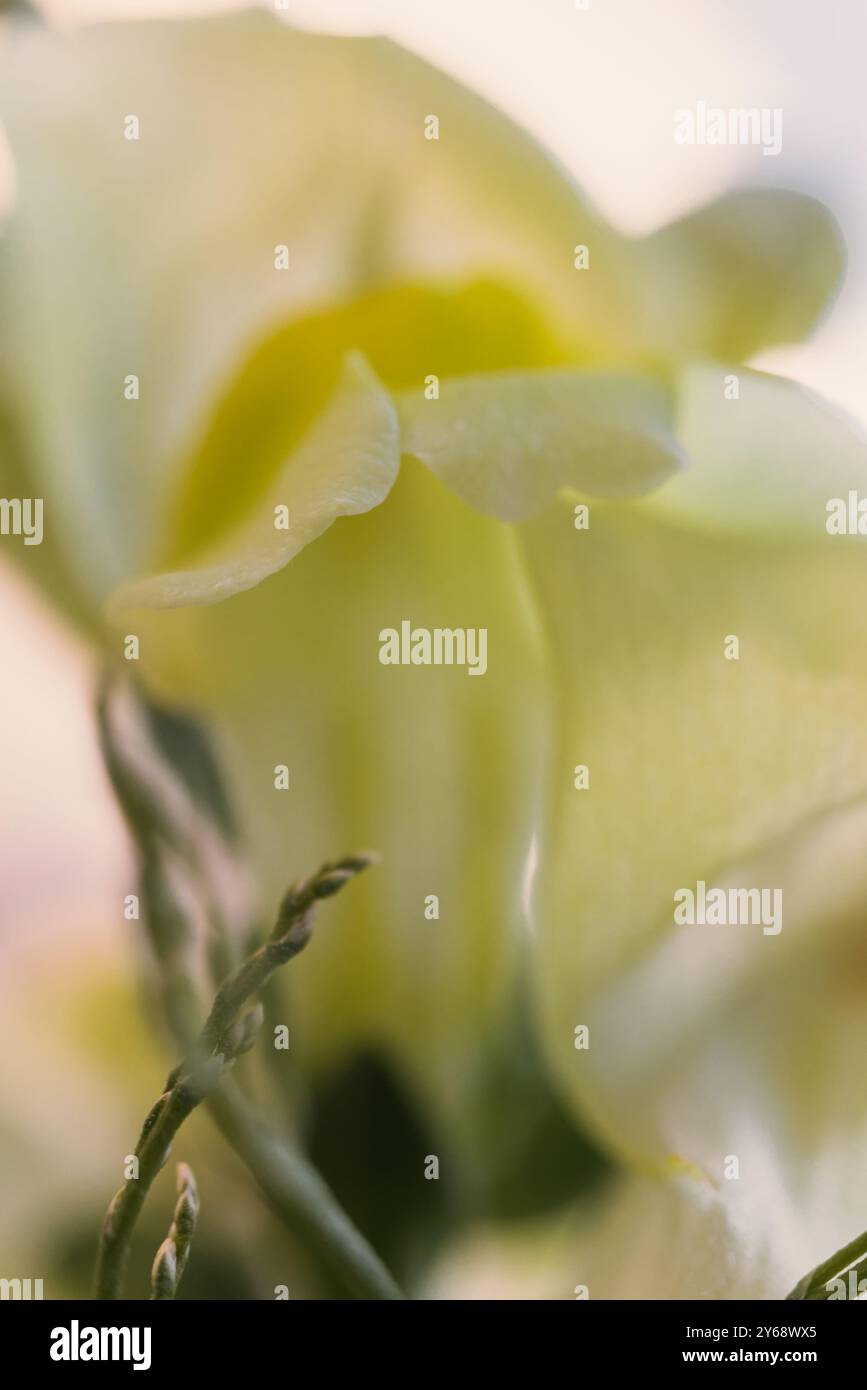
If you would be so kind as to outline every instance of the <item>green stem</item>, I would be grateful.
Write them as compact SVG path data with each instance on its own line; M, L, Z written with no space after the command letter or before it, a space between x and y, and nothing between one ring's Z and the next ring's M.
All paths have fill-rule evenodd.
M235 1088L221 1095L216 1089L227 1064L252 1045L262 1012L240 1015L276 970L303 949L311 936L313 907L318 900L331 896L371 863L370 856L352 856L323 868L288 891L269 939L230 975L219 990L192 1053L169 1074L165 1091L147 1117L135 1152L139 1161L137 1177L130 1178L112 1200L103 1223L97 1264L96 1294L99 1299L118 1299L133 1230L151 1185L168 1158L172 1140L181 1124L207 1094L218 1127L250 1170L269 1200L296 1237L308 1244L348 1290L360 1298L393 1299L403 1297L387 1270L339 1205L325 1183L301 1155L264 1131Z
M375 1300L400 1300L404 1296L381 1260L346 1214L328 1187L300 1152L284 1140L276 1138L263 1127L236 1087L227 1084L209 1098L208 1108L223 1137L246 1166L276 1212L292 1234L308 1248L350 1294L357 1298Z
M197 1223L199 1206L198 1191L195 1177L188 1164L178 1163L176 1183L178 1195L169 1232L157 1252L152 1266L151 1281L151 1300L156 1301L174 1300L188 1260L190 1247Z
M224 1067L223 1056L213 1057L196 1078L184 1077L162 1095L148 1114L134 1153L138 1161L138 1175L129 1178L111 1201L105 1216L100 1236L95 1283L97 1300L111 1300L119 1298L133 1231L154 1180L168 1159L173 1139L184 1120L218 1082Z
M228 1062L251 1045L259 1020L241 1012L268 982L275 970L303 949L309 939L315 903L334 894L375 860L369 853L346 856L293 885L283 899L274 928L265 943L229 974L217 991L206 1022L193 1042L189 1023L197 993L185 959L190 929L183 906L177 901L163 863L166 846L171 846L197 869L195 846L128 760L114 730L110 707L114 683L109 675L103 683L97 703L98 726L107 769L141 858L148 937L159 969L163 1010L179 1051L187 1056L166 1081L169 1095L189 1072L196 1074L210 1051L223 1054ZM293 1237L300 1239L348 1292L360 1298L392 1300L404 1297L390 1273L316 1172L295 1146L268 1133L236 1087L227 1085L211 1092L207 1106L227 1143L246 1166ZM100 1248L98 1283L99 1297L117 1297L131 1233L148 1190L128 1185L116 1196L107 1216ZM197 734L196 764L207 763L210 782L220 781L206 742ZM225 959L229 946L220 943ZM171 767L178 773L178 756Z

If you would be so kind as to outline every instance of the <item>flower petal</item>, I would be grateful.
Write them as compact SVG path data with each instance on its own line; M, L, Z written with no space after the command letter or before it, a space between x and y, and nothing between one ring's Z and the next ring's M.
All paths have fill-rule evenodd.
M626 1178L591 1215L587 1212L573 1239L572 1267L575 1280L586 1286L591 1299L636 1300L693 1300L780 1299L785 1285L768 1244L741 1224L712 1185L690 1173L674 1160L663 1179Z
M735 191L667 226L635 245L637 290L655 350L665 356L706 356L724 360L744 360L764 347L796 341L808 334L838 289L845 264L845 249L839 228L825 208L814 199L786 190L747 189Z
M294 451L268 494L252 516L198 559L194 567L164 572L123 586L113 597L109 610L117 614L129 609L215 603L254 586L283 567L310 541L321 535L340 516L361 514L380 504L395 481L399 464L397 420L391 400L358 354L347 359L333 399Z
M167 502L160 561L175 565L213 545L260 503L291 453L299 446L332 395L346 354L361 351L380 379L391 388L421 387L431 371L440 374L532 365L558 359L559 349L541 318L511 286L495 281L473 281L458 286L393 284L290 321L259 342L219 398L201 440L181 469Z
M524 518L542 509L554 491L567 487L593 495L624 496L650 491L679 467L683 456L670 431L670 405L665 387L652 379L625 375L555 369L473 375L442 382L440 399L428 400L421 392L403 393L399 402L403 449L423 461L469 505L508 522Z
M768 1248L736 1225L731 1211L710 1184L688 1172L685 1165L672 1162L661 1180L628 1176L612 1185L595 1202L583 1201L570 1211L559 1210L553 1219L472 1229L463 1241L452 1242L436 1268L425 1292L426 1297L454 1299L559 1300L711 1300L780 1298L783 1285Z
M701 363L684 368L677 377L677 434L693 466L668 482L648 504L652 510L679 523L721 533L826 543L829 499L846 501L851 490L867 496L867 440L858 426L819 397L791 380L721 364ZM836 545L846 545L846 539L837 538Z
M853 1024L836 991L857 969L852 934L836 935L865 891L860 868L867 846L867 819L845 812L867 798L867 673L861 553L825 533L808 547L786 539L706 533L658 515L652 500L631 505L593 504L589 531L577 533L563 502L521 529L548 630L559 699L549 778L550 802L538 868L538 996L550 1059L564 1089L621 1151L644 1163L677 1152L721 1183L731 1201L746 1201L757 1230L772 1224L793 1281L860 1224L854 1212L799 1211L799 1204L817 1201L816 1171L839 1171L832 1186L839 1200L849 1174L847 1153L864 1154L865 1107L854 1077ZM674 924L675 893L701 881L746 889L784 887L785 925L780 935L765 934L761 926L685 927ZM834 852L810 858L816 889L793 877L812 827L846 816L847 833ZM741 1156L741 1182L724 1180L726 1155ZM589 789L576 791L572 773L579 763L589 767ZM794 845L788 879L775 856L780 845ZM575 1028L590 1027L590 1049L575 1049ZM739 660L725 660L726 641L739 641ZM823 1083L820 1054L837 1068ZM817 1078L805 1084L805 1056Z
M195 20L107 24L64 31L19 24L4 43L0 107L17 167L17 199L0 248L0 304L4 326L2 386L26 432L34 491L52 499L77 543L87 536L89 578L99 597L153 559L152 542L175 471L237 361L269 329L291 318L390 284L483 275L523 284L574 337L606 336L615 311L606 294L615 272L603 256L590 284L572 268L572 245L579 238L619 246L556 166L529 138L480 99L416 58L384 40L328 37L292 30L262 12ZM439 120L439 139L425 139L427 117ZM139 399L125 397L125 381L137 376Z
M270 580L219 604L136 613L143 674L164 698L186 701L213 721L228 767L230 789L248 833L267 903L275 904L290 879L346 850L368 846L381 852L382 864L333 907L307 954L293 1005L293 1054L300 1059L337 1059L350 1048L383 1046L444 1108L458 1106L482 1058L484 1036L511 995L523 919L522 888L538 800L543 711L541 639L511 527L473 512L417 461L407 458L386 500L364 515L339 520ZM385 665L380 661L381 631L407 621L421 628L485 628L488 671L476 678L460 665ZM289 789L275 789L276 766L288 768Z

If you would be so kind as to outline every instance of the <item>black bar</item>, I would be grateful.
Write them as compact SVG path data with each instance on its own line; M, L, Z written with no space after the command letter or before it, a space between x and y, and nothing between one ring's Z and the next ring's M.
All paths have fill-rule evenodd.
M454 1373L456 1355L467 1342L491 1369L501 1359L529 1355L541 1370L551 1357L569 1356L567 1364L579 1375L600 1363L614 1374L622 1370L658 1371L715 1365L731 1370L756 1365L768 1370L795 1365L852 1372L863 1354L865 1325L861 1308L847 1309L842 1302L573 1302L568 1308L517 1302L505 1325L498 1322L497 1304L424 1302L399 1304L283 1301L223 1303L178 1301L171 1303L5 1302L0 1309L5 1362L59 1375L133 1374L136 1360L142 1374L189 1378L214 1371L223 1379L236 1373L252 1379L269 1366L287 1376L300 1373L307 1356L315 1356L323 1370L344 1354L359 1370L400 1360L413 1377L420 1371L427 1377L439 1360ZM401 1334L411 1333L420 1362L399 1352ZM52 1359L52 1350L64 1352L79 1359ZM107 1359L83 1359L95 1349ZM119 1329L116 1337L100 1330ZM127 1359L111 1359L114 1351Z

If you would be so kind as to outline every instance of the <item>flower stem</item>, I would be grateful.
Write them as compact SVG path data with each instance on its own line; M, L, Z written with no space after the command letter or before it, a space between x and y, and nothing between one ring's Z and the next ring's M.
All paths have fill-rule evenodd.
M404 1296L381 1260L347 1215L323 1180L296 1147L266 1131L237 1088L228 1083L209 1098L208 1109L220 1132L250 1172L284 1224L353 1297L374 1300L400 1300Z
M323 898L330 897L373 861L369 855L354 855L324 866L316 873L292 886L285 896L269 939L234 970L219 988L206 1021L189 1055L169 1074L165 1091L146 1118L135 1152L139 1169L115 1195L106 1213L100 1239L96 1277L96 1298L108 1300L119 1298L133 1230L154 1179L167 1161L175 1134L188 1115L207 1096L218 1127L247 1166L286 1224L319 1255L322 1261L355 1296L377 1299L394 1299L402 1296L382 1263L340 1207L330 1190L298 1152L268 1134L251 1115L236 1088L221 1094L216 1090L227 1067L253 1044L261 1019L261 1007L243 1013L277 968L298 954L310 940L314 905Z
M114 719L117 683L108 671L98 692L97 721L106 768L139 855L145 927L157 968L162 1008L177 1049L185 1058L171 1073L157 1109L210 1059L221 1056L227 1066L252 1045L261 1022L261 1006L249 1007L276 970L304 948L311 934L314 905L333 894L375 861L370 854L347 855L292 885L282 901L275 926L264 943L224 977L197 1037L190 1021L198 1011L198 991L188 964L193 927L167 868L169 854L180 855L203 888L218 950L211 956L228 962L231 957L226 922L209 893L207 865L199 860L192 816L183 821L141 764L131 757ZM207 1106L222 1135L253 1176L281 1220L350 1294L360 1298L393 1299L404 1297L387 1269L296 1145L267 1131L238 1088L229 1081L208 1091ZM225 799L220 772L204 731L190 721L154 707L140 691L135 698L141 723L172 731L172 755L167 761L163 744L151 748L178 785L194 796L195 809L226 833ZM132 1231L148 1190L139 1183L118 1192L106 1217L100 1247L98 1282L99 1297L117 1297ZM203 804L199 793L203 784L211 789ZM165 1151L150 1180L168 1156Z
M188 1260L190 1247L198 1219L199 1203L196 1179L191 1169L186 1163L179 1163L177 1167L176 1183L178 1195L171 1225L167 1236L157 1251L152 1268L151 1283L153 1301L173 1300Z
M207 1094L220 1082L226 1059L219 1054L201 1068L196 1075L183 1077L161 1096L146 1117L135 1151L138 1176L130 1176L111 1201L104 1219L100 1237L95 1283L97 1300L119 1299L133 1231L153 1182L169 1157L172 1142L182 1123Z

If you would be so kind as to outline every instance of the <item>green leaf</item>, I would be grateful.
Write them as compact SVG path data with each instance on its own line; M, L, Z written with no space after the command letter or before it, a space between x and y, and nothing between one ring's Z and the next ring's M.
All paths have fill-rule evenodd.
M867 1233L862 1233L802 1278L787 1296L787 1301L827 1301L832 1292L829 1287L839 1279L843 1280L848 1298L848 1276L851 1272L859 1282L859 1276L867 1270Z

